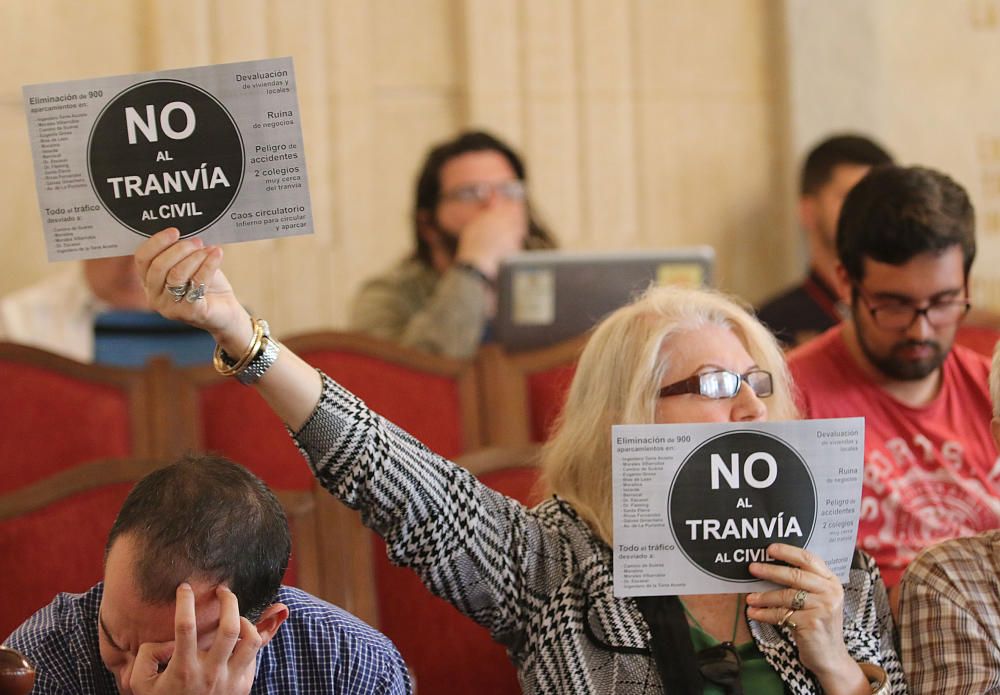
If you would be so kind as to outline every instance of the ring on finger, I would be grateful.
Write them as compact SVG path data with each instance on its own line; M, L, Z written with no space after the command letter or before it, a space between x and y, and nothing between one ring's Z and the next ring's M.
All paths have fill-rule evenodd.
M791 609L796 611L804 608L806 599L809 594L803 589L799 589L795 594L790 605Z
M196 286L194 286L192 281L192 286L186 294L185 298L188 303L192 303L204 299L206 287L205 283L201 283Z
M173 296L175 302L180 302L188 292L191 284L190 280L178 285L165 285L165 289Z
M791 621L791 616L796 612L795 609L789 609L778 622L778 627L784 627L786 626L793 631L797 629L797 625L792 619Z

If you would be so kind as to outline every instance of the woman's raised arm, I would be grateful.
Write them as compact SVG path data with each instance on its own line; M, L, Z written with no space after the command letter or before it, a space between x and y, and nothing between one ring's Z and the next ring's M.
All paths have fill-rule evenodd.
M151 308L168 318L185 322L208 331L231 361L237 364L252 351L255 345L255 326L252 318L237 299L230 284L221 269L223 250L217 246L205 246L200 238L179 240L179 230L171 228L157 233L139 247L135 254L135 261ZM290 350L281 346L275 359L254 386L277 414L293 431L298 431L314 410L320 396L322 384L319 374Z

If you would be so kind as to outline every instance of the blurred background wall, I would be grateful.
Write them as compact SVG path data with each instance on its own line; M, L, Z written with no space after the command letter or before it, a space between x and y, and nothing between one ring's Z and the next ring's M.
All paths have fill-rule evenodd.
M794 212L797 170L807 147L832 131L861 130L883 141L900 161L940 167L968 188L979 212L980 253L973 290L978 302L1000 307L1000 92L1000 0L839 0L835 4L800 0L43 0L6 0L0 7L0 243L3 249L0 295L60 269L46 262L20 88L25 84L290 55L295 62L316 233L310 236L232 245L226 248L228 273L242 299L283 334L344 325L348 301L361 279L399 259L412 245L409 218L413 180L428 145L466 127L485 127L510 140L527 157L532 197L565 248L599 250L709 244L718 250L718 285L756 302L800 276L805 262Z

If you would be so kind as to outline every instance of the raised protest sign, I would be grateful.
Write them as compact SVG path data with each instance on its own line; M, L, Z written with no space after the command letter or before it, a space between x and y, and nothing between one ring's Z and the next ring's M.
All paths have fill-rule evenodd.
M853 554L859 518L863 465L864 418L745 423L613 426L612 437L614 532L614 590L616 596L674 595L697 593L742 593L771 587L748 573L749 562L770 562L766 549L772 543L779 542L806 548L823 558L832 571L846 584Z
M37 190L50 261L129 254L152 233L173 225L185 237L200 235L211 244L311 233L312 221L292 59L285 58L68 82L27 86L23 89L34 160Z

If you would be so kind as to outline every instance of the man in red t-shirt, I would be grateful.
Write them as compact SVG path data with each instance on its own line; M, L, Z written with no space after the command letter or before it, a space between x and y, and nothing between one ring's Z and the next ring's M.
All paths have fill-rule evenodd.
M1000 526L1000 468L989 426L991 407L987 385L989 366L987 358L953 344L958 325L969 310L968 275L975 254L974 213L966 192L946 175L927 169L889 166L875 168L847 195L838 224L837 239L839 289L851 308L851 318L789 354L789 363L799 390L803 414L811 418L865 416L865 474L858 543L877 559L888 587L895 586L909 561L924 547L949 538L970 535Z

